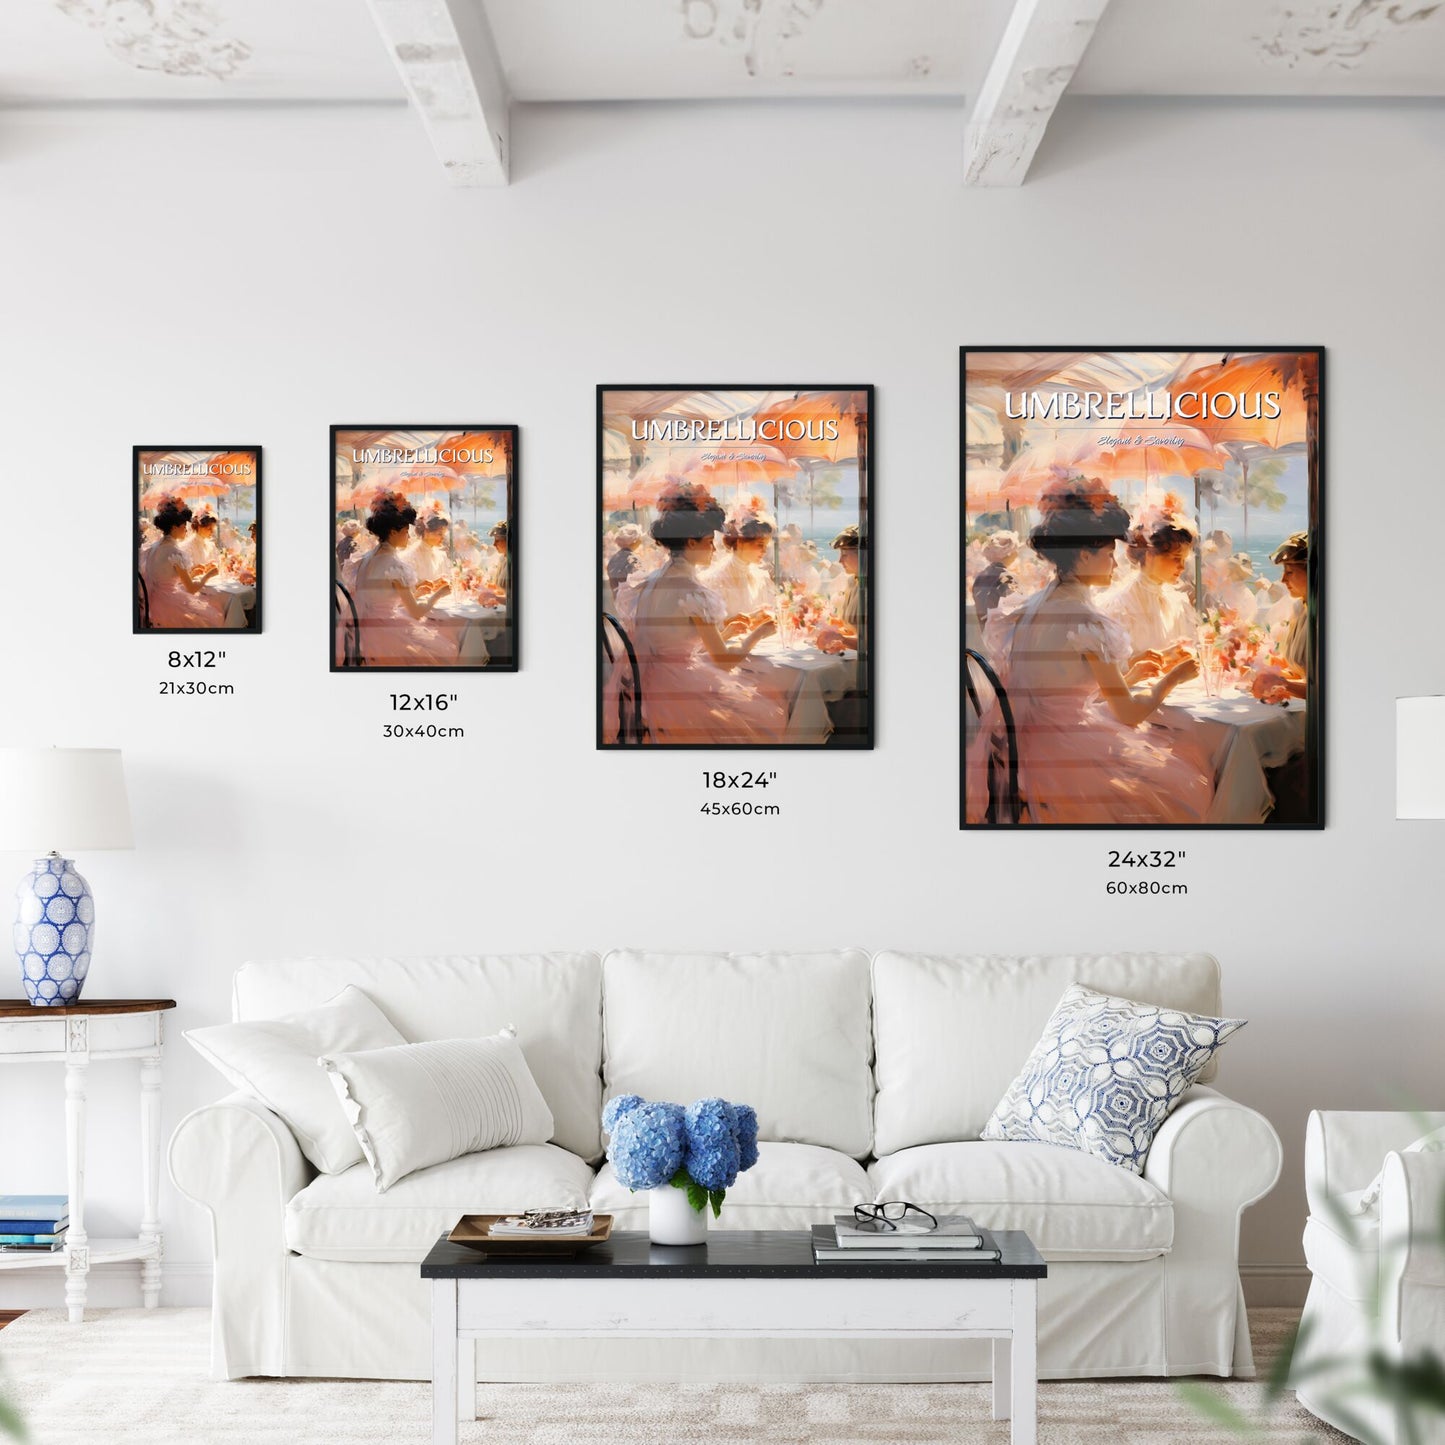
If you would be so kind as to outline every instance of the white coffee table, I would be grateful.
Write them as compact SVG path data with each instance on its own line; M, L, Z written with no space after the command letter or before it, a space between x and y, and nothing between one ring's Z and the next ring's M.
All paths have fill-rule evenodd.
M992 1338L993 1348L992 1418L1011 1419L1012 1445L1035 1445L1037 1438L1036 1288L1048 1268L1024 1232L995 1232L1003 1258L996 1262L814 1264L808 1231L717 1231L693 1249L653 1246L644 1232L618 1232L607 1242L566 1258L501 1258L440 1239L420 1266L433 1291L433 1445L457 1445L459 1420L476 1418L476 1340L536 1337L795 1337Z

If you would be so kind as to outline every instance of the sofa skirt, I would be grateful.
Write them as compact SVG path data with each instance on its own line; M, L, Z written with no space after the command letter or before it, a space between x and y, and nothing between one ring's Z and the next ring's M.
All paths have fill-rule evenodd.
M988 1340L799 1339L618 1338L481 1340L476 1353L479 1380L516 1382L671 1381L675 1382L760 1381L948 1382L986 1380L991 1376ZM283 1375L391 1379L430 1379L430 1284L420 1279L416 1265L322 1261L288 1256L282 1348L243 1359L216 1334L215 1374L229 1377L273 1373L279 1356ZM1041 1378L1091 1378L1203 1373L1222 1375L1253 1373L1242 1312L1231 1357L1204 1361L1168 1361L1164 1342L1167 1256L1136 1262L1062 1262L1050 1265L1050 1275L1040 1284L1039 1359Z

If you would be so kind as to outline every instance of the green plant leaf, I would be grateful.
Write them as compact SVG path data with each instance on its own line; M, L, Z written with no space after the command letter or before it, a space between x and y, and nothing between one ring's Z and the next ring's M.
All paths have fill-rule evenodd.
M7 1434L21 1442L29 1441L29 1437L25 1424L17 1409L0 1395L0 1434Z
M712 1207L714 1218L720 1218L721 1208L725 1198L725 1190L720 1189L709 1192L709 1199Z
M1272 1403L1281 1399L1289 1385L1295 1359L1307 1342L1312 1326L1312 1321L1302 1319L1299 1325L1286 1339L1277 1358L1274 1362L1265 1383L1265 1399Z
M708 1191L701 1186L690 1180L687 1186L687 1196L690 1206L700 1214L706 1209L708 1201Z
M669 1182L670 1186L682 1189L688 1189L693 1182L685 1166L679 1168Z
M1213 1388L1188 1380L1176 1382L1176 1390L1181 1399L1202 1415L1208 1417L1232 1432L1243 1437L1258 1437L1261 1433L1259 1426Z

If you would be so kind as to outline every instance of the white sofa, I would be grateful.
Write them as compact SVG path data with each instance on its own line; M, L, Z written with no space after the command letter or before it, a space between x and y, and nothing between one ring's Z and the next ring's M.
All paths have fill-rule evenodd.
M1261 1115L1197 1085L1159 1131L1141 1177L1069 1148L980 1141L979 1132L1070 983L1193 1012L1220 1013L1218 964L1207 955L947 957L847 951L761 954L642 953L308 960L246 964L234 978L234 1018L267 1019L325 1002L349 982L367 992L409 1041L490 1033L512 1023L555 1120L554 1142L479 1153L417 1172L378 1195L366 1164L318 1177L279 1117L238 1093L187 1115L172 1136L169 1167L179 1189L211 1213L214 1244L213 1372L218 1376L430 1377L428 1300L417 1262L462 1213L589 1203L625 1229L646 1228L646 1197L627 1193L604 1162L599 1120L603 1100L622 1091L682 1102L713 1093L754 1105L760 1121L761 1161L733 1186L716 1229L802 1228L867 1200L906 1198L935 1210L967 1211L989 1227L1026 1229L1050 1262L1040 1297L1039 1369L1046 1378L1253 1373L1237 1265L1240 1212L1274 1186L1282 1159L1277 1133ZM987 1354L937 1342L600 1340L492 1345L477 1351L480 1379L702 1378L904 1380L988 1378Z
M1445 1127L1445 1113L1312 1111L1306 1136L1306 1191L1310 1212L1304 1235L1305 1255L1312 1277L1302 1322L1303 1342L1295 1358L1298 1400L1317 1417L1351 1434L1344 1410L1370 1428L1379 1442L1408 1439L1387 1400L1349 1390L1363 1375L1366 1356L1377 1347L1398 1361L1428 1350L1445 1355L1445 1246L1438 1235L1445 1203L1445 1152L1409 1152L1412 1142L1428 1131ZM1445 1445L1445 1422L1437 1412L1423 1412L1416 1418L1419 1445ZM1378 1206L1362 1214L1361 1197L1383 1169ZM1347 1361L1341 1369L1320 1369L1325 1361Z

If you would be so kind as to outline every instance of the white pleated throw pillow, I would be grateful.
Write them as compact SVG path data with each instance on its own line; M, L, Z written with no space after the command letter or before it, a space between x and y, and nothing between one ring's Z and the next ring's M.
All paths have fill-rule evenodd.
M1033 1051L983 1129L983 1139L1043 1142L1077 1149L1141 1175L1154 1135L1222 1045L1246 1022L1163 1008L1103 994L1074 983L1064 993Z
M475 1152L512 1145L547 1143L554 1131L554 1118L528 1067L513 1030L485 1038L441 1040L323 1056L318 1060L335 1090L361 1150L370 1165L378 1192L417 1170Z
M361 1161L363 1154L349 1123L316 1063L318 1055L335 1051L368 1050L405 1043L405 1039L376 1004L361 990L349 984L323 1005L275 1019L233 1023L188 1030L183 1037L235 1087L264 1104L290 1127L307 1159L322 1173L337 1174Z

